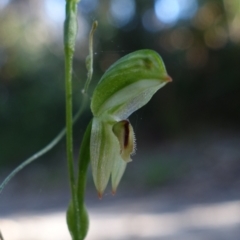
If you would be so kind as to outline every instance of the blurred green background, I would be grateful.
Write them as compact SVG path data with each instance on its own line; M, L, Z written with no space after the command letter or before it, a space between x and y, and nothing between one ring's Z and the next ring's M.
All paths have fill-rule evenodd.
M88 53L88 34L93 21L98 19L99 25L95 35L94 52L94 74L90 93L108 66L122 56L138 49L147 48L156 50L163 58L169 75L173 78L173 82L162 89L154 96L150 103L131 117L131 121L137 135L138 151L135 159L146 157L145 164L154 162L146 173L149 184L158 184L167 181L173 175L183 174L189 166L178 167L185 161L186 151L197 161L199 152L191 153L199 142L204 143L199 149L206 149L206 144L213 135L219 140L218 133L226 131L238 139L240 125L240 0L91 0L82 0L79 5L79 27L74 64L74 112L81 105L81 90L86 78L85 59ZM64 0L0 0L0 169L12 168L43 147L61 130L65 123L63 42ZM82 134L91 115L88 110L75 127L75 146L79 146ZM47 160L39 160L46 167L50 164L56 167L56 152L60 152L64 155L64 140L56 149L49 153ZM169 158L167 150L170 143L175 142L187 145L184 152L175 151ZM139 165L135 170L141 173L146 167ZM150 159L148 153L154 154ZM125 178L133 180L130 175ZM225 136L220 134L223 141Z

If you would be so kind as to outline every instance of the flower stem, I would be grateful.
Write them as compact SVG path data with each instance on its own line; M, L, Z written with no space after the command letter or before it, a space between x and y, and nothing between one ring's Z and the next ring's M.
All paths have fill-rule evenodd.
M69 178L72 199L73 209L73 215L75 226L76 232L74 233L74 237L76 240L80 239L80 218L78 212L79 212L79 208L74 170L73 149L73 135L72 126L73 122L72 111L72 66L73 56L75 48L75 44L77 32L77 0L66 0L66 17L64 25L64 40L65 62L65 82L66 100L65 98L66 104L66 126L67 132L66 136L67 152L67 158Z

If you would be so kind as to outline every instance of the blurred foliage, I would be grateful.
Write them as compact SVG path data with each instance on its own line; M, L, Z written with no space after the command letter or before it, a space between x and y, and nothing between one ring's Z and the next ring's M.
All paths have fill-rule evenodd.
M91 23L96 18L99 22L99 27L95 36L95 71L92 89L102 74L110 64L120 57L137 49L150 48L158 51L164 60L169 74L174 81L158 93L149 105L135 115L132 122L138 124L137 134L146 145L155 144L164 138L183 133L192 126L213 125L220 127L239 127L240 117L240 73L239 69L240 57L240 0L199 0L196 12L189 18L179 18L176 22L167 24L160 21L154 13L157 1L133 0L134 12L126 22L128 11L122 11L122 16L115 17L113 9L116 0L82 0L79 5L79 32L74 63L74 109L76 110L81 101L81 89L86 77L85 62L88 46L88 33ZM51 12L46 4L58 2L64 11L64 1L58 0L5 0L0 5L0 164L19 163L25 157L38 150L51 140L64 125L65 120L64 91L64 68L62 42L62 14L52 14L57 12L57 7ZM77 131L81 131L86 124L82 121L77 127Z

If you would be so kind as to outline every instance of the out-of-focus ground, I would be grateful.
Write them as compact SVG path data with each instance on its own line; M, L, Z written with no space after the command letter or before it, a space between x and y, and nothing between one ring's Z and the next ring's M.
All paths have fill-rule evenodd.
M182 201L179 203L174 196L162 194L152 194L149 196L134 198L130 198L106 205L97 208L93 206L89 208L89 213L91 222L89 232L87 239L92 240L108 240L112 239L121 240L154 239L175 240L173 239L190 240L196 239L217 240L224 239L235 240L239 239L240 231L240 200L224 200L213 202L198 203ZM11 240L65 240L70 239L65 220L65 214L63 209L61 210L53 211L33 212L8 215L0 219L0 225L6 239Z
M239 147L240 141L239 133L230 131L223 131L219 130L200 134L184 139L177 139L161 143L155 151L142 153L140 149L129 166L117 193L113 198L108 188L102 200L98 200L90 176L86 200L90 218L90 226L87 240L135 240L140 239L157 240L201 240L238 240L240 235L240 178L239 169L240 151ZM63 165L64 156L60 156L58 161L60 162L59 167L47 169L40 165L34 164L14 178L0 196L0 228L5 240L64 240L70 239L65 220L65 210L69 200L68 185L66 181L66 171ZM54 174L56 182L49 178L49 171Z

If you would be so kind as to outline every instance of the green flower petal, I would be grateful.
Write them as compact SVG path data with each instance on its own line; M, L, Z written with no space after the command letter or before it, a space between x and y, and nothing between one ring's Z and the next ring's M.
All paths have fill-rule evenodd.
M113 165L112 176L111 174L112 186L112 193L115 194L118 186L123 175L126 168L127 164L119 155L115 160Z
M149 50L140 50L129 54L120 59L107 70L99 82L93 94L91 105L91 109L94 116L99 116L107 112L112 115L121 120L125 119L132 113L147 103L156 91L162 87L168 82L172 80L167 74L164 64L160 56L155 51Z
M100 199L106 187L112 171L114 161L118 156L120 152L120 148L119 143L116 137L112 131L113 124L109 122L100 120L99 118L93 118L91 134L90 145L90 158L92 169L94 182L98 192Z

